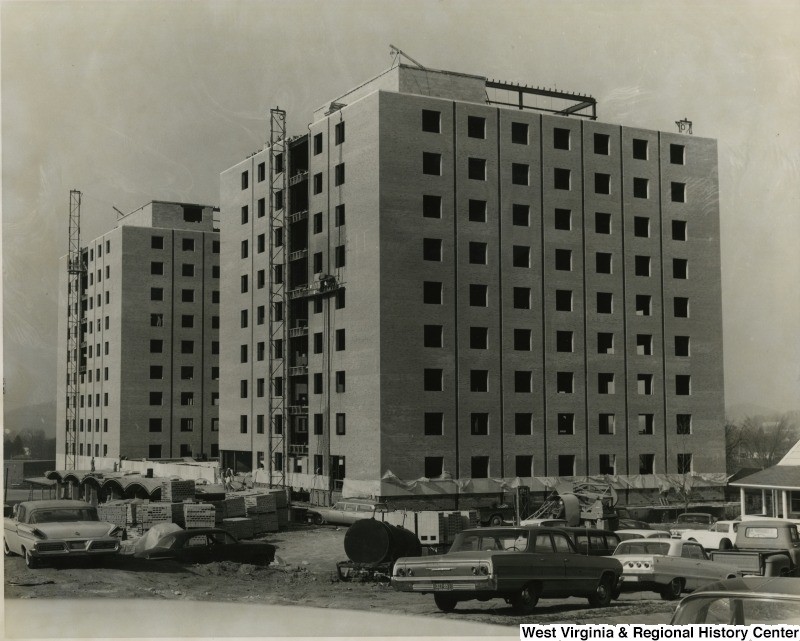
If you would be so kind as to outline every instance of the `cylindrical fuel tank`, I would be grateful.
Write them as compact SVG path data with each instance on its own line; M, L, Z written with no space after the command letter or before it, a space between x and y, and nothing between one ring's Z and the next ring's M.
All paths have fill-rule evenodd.
M352 524L344 535L344 547L347 557L353 562L372 565L394 561L403 556L421 556L421 545L419 540L413 532L375 519L362 519Z

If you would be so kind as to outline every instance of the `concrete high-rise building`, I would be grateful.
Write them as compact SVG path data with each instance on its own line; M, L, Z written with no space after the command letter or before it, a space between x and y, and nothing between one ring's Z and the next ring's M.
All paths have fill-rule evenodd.
M316 110L306 135L284 138L274 112L269 144L221 174L222 295L220 447L225 464L248 468L264 463L277 482L310 489L336 490L344 479L375 482L389 472L404 480L444 475L460 478L670 474L724 471L724 421L717 149L715 140L597 122L593 100L552 91L554 101L571 96L572 104L553 114L527 107L536 91L475 76L399 65Z
M91 459L207 457L218 455L219 302L220 292L219 234L214 228L212 206L155 201L121 218L113 230L85 244L81 251L84 273L68 275L66 257L62 258L60 273L57 464L73 463L77 469L89 469ZM69 312L79 316L77 350L68 354L67 292L78 287L77 307ZM66 379L72 371L77 387L75 412L68 413L66 403L71 401ZM74 450L67 457L67 446Z

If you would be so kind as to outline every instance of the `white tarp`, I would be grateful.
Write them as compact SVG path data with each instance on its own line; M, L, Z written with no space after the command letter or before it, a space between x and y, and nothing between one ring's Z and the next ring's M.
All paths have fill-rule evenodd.
M657 474L651 475L607 475L563 478L554 476L550 477L536 477L529 480L520 478L490 479L458 479L446 478L434 479L422 478L408 481L399 478L390 471L386 471L382 479L365 481L345 479L343 483L342 497L394 497L427 495L482 494L500 493L526 484L532 492L549 491L561 485L579 483L607 484L617 491L629 489L656 489L662 492L680 488L723 487L727 482L727 475L723 473L713 473L678 475Z

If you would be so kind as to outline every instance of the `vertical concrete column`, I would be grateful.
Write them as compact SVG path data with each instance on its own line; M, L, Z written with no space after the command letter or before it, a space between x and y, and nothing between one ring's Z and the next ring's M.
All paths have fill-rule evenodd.
M740 516L744 516L746 513L745 489L745 488L741 486L740 491Z
M789 514L788 503L788 493L786 489L781 490L782 508L782 514L783 518L788 518Z

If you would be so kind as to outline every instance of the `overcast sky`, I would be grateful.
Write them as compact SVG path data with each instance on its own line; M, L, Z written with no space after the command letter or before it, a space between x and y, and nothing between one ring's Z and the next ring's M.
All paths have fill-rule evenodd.
M600 121L668 131L683 117L693 120L694 134L719 140L726 406L749 403L780 411L800 408L800 37L800 3L795 1L635 2L305 1L67 2L3 2L0 16L2 119L3 354L7 409L56 400L57 259L66 252L70 188L83 191L82 238L88 241L116 225L114 206L126 213L154 199L219 204L219 173L261 148L268 136L270 107L286 108L290 135L304 133L314 108L391 66L390 42L426 66L590 94L598 99Z

